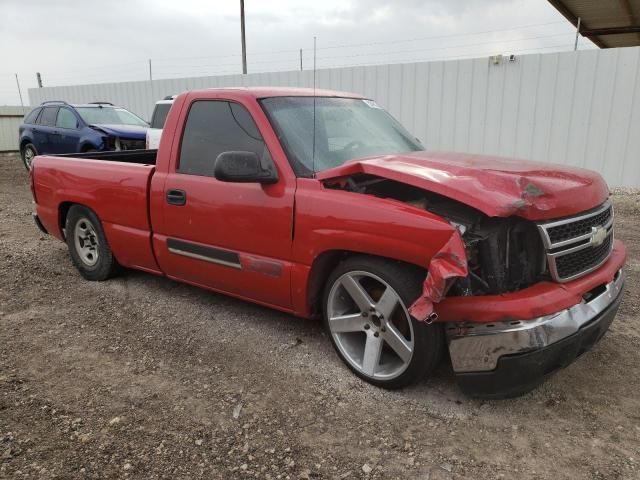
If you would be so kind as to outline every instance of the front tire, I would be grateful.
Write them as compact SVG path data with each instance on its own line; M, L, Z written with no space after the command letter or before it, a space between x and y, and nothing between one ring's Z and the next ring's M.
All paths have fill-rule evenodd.
M24 166L29 171L31 170L32 166L33 159L38 155L38 153L35 147L32 143L28 143L21 149L21 155Z
M69 209L66 220L65 227L66 242L73 262L76 267L84 278L93 281L104 281L117 273L119 266L109 246L100 221L96 214L88 208L78 205L74 205Z
M444 340L442 326L438 324L428 324L415 320L408 312L408 308L420 295L425 272L409 265L386 259L360 256L350 258L338 265L328 279L323 298L324 322L334 347L339 356L354 373L371 384L389 389L401 388L427 376L440 361Z

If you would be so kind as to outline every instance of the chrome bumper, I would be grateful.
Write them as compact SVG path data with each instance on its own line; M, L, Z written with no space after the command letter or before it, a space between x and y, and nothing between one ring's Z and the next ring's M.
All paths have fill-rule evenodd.
M613 281L605 286L604 290L588 301L584 301L560 312L530 320L517 320L484 324L466 322L448 323L446 327L447 339L453 368L456 373L490 371L496 369L500 356L516 354L533 351L546 347L574 334L582 327L601 314L620 296L624 287L624 274L621 268L616 274Z

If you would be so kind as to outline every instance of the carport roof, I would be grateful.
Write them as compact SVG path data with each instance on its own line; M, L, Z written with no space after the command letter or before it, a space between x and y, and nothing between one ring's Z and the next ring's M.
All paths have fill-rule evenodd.
M548 0L552 5L576 27L580 17L580 32L583 37L587 37L595 44L601 48L624 47L640 45L640 0Z

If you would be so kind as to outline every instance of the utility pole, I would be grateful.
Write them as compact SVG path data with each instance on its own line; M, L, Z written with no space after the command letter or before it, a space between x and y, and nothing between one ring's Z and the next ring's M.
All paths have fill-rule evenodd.
M155 102L156 98L155 97L153 80L152 69L152 63L151 59L148 60L149 68L149 76L150 88L151 98L152 102Z
M304 70L303 69L303 50L301 49L299 50L300 62L300 71Z
M38 88L43 88L41 75L40 72L38 72L36 73L37 79Z
M579 36L581 25L581 17L578 17L576 33L575 37L574 50L575 51L577 51Z
M243 74L247 74L246 46L245 31L245 21L244 4L244 0L240 0L241 22L241 31L242 53L242 60Z
M24 105L22 96L21 91L20 85L17 73L15 75L18 91L21 105L24 111Z

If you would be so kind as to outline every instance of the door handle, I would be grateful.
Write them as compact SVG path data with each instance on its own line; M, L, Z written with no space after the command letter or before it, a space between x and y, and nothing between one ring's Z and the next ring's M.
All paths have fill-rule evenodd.
M171 189L166 192L166 200L168 204L179 206L182 206L186 204L186 195L185 191L177 189Z

